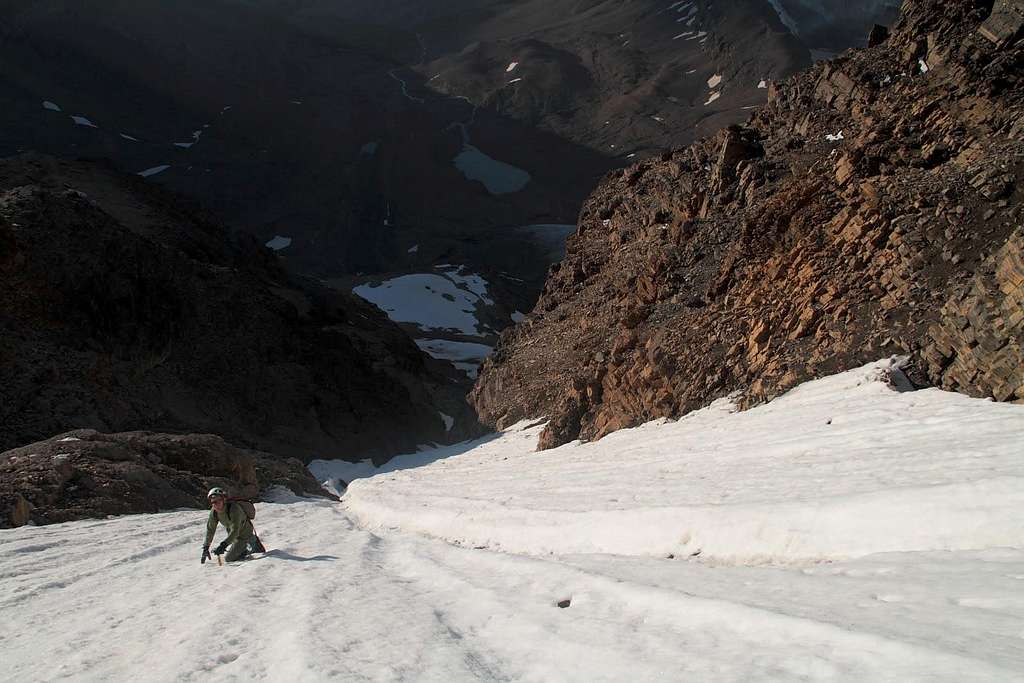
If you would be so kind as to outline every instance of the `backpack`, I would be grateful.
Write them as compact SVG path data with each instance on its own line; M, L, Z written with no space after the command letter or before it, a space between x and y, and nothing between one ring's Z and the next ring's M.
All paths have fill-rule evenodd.
M251 521L256 518L256 509L254 503L248 499L229 497L228 500L229 504L236 504L240 506L248 519Z

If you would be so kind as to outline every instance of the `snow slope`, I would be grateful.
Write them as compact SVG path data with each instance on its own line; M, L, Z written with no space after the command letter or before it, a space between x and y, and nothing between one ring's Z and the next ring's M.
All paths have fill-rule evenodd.
M574 443L546 452L532 452L541 427L521 425L472 446L443 447L432 465L353 482L344 500L349 510L369 528L415 531L452 541L521 553L611 553L627 555L692 555L732 562L793 561L844 558L891 551L979 549L1010 545L1024 548L1024 484L1024 408L936 390L899 393L885 382L893 361L884 362L806 384L769 404L739 414L724 400L673 423L659 422L615 433L593 444Z
M1020 550L895 554L804 568L710 567L693 561L605 556L531 558L456 547L439 541L395 534L381 537L355 527L336 503L297 501L259 505L258 528L271 553L234 567L198 563L205 514L196 510L0 531L0 680L290 681L348 680L485 681L826 680L1013 680L1024 670L1024 554Z
M1020 524L1024 409L935 391L896 393L885 381L892 363L886 362L802 386L767 406L736 414L725 401L674 423L656 422L588 445L573 444L541 454L532 451L538 427L525 425L478 442L423 451L380 468L320 461L310 468L319 476L357 477L340 504L279 495L258 507L257 527L270 553L237 565L198 564L206 513L190 510L0 531L0 680L295 681L344 680L399 681L911 680L982 681L1024 679L1024 540ZM682 552L661 554L666 537ZM489 551L518 547L529 554Z

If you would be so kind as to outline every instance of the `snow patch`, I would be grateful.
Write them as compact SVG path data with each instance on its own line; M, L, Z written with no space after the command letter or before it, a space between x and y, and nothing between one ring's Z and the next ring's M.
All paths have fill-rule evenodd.
M492 195L508 194L520 191L530 182L531 177L529 173L519 168L492 158L473 145L466 144L461 152L454 158L454 164L467 179L481 182Z
M144 170L138 173L139 176L145 177L149 177L154 176L161 173L165 171L171 167L170 165L161 165L153 167Z
M475 315L477 305L494 303L486 295L486 281L475 275L461 275L461 268L441 274L410 274L387 280L378 285L362 285L353 289L354 293L381 308L393 321L416 324L422 331L453 330L463 334L476 336L484 333Z
M292 243L292 238L278 235L265 243L265 246L275 251L279 251L289 247Z
M57 112L62 112L61 107L55 103L51 101L45 101L42 103L42 107L47 110Z
M75 124L81 126L95 128L99 127L87 118L82 116L72 115L71 118Z

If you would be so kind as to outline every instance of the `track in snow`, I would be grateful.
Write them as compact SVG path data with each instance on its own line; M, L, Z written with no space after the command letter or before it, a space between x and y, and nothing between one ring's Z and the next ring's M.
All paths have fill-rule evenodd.
M0 680L122 680L141 673L147 681L192 680L566 680L747 679L764 675L777 680L837 677L848 679L1008 678L1024 659L1024 610L1017 589L1024 588L1023 552L901 554L805 568L709 567L694 562L604 556L537 559L464 548L405 534L378 536L356 528L339 504L318 501L260 504L259 529L271 553L237 566L198 563L205 513L188 511L0 531Z

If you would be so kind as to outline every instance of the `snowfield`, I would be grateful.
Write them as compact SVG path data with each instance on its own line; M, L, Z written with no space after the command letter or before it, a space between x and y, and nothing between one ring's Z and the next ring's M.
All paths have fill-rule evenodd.
M886 383L894 361L884 362L803 385L771 403L740 413L725 399L674 422L660 421L615 433L595 443L575 443L544 452L533 452L541 426L524 424L472 444L438 449L434 464L353 482L344 500L348 510L368 528L414 531L465 544L528 554L581 553L663 556L671 554L742 563L828 560L892 551L977 549L1011 545L1024 548L1024 408L936 390L900 393Z
M316 477L353 480L340 503L302 499L283 493L260 505L256 525L270 553L231 567L198 563L206 512L191 510L0 531L0 680L184 680L563 681L748 680L979 681L1024 680L1024 408L932 390L900 393L893 360L803 385L768 405L740 413L726 400L674 422L659 421L596 441L534 453L539 425L524 424L473 443L422 450L376 469L368 463L313 462Z

